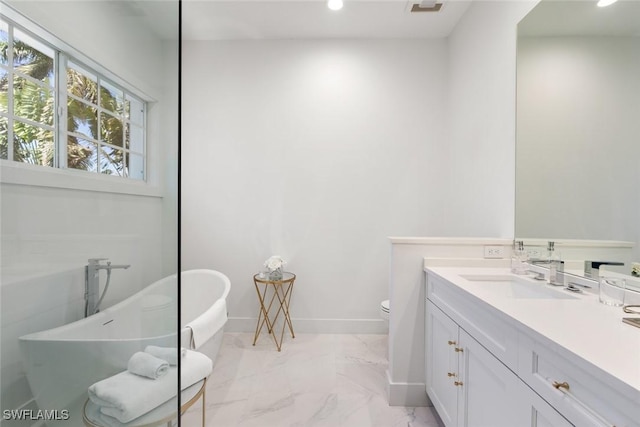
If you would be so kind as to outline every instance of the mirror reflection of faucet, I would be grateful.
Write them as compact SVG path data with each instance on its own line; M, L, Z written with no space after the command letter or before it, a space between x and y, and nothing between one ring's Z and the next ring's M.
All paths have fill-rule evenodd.
M529 265L527 271L534 274L533 279L541 281L546 280L549 285L558 286L564 286L564 261L560 259L560 255L555 249L554 242L550 241L547 248L547 254L546 258L531 258L525 263Z
M595 261L585 260L584 265L584 271L585 277L592 278L597 280L600 276L599 270L602 265L621 266L626 265L622 262L610 261Z
M85 318L98 312L102 301L108 289L110 283L111 273L112 269L128 269L131 265L114 265L106 258L92 258L88 260L88 264L85 268ZM102 294L100 294L99 283L99 271L103 269L107 271L107 277L105 286ZM102 265L101 261L106 261L106 263Z

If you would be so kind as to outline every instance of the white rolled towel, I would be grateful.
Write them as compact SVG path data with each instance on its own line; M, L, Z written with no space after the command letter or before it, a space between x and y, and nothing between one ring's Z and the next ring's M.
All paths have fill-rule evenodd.
M115 418L122 423L127 423L150 411L175 396L178 387L177 374L177 367L170 367L167 374L156 380L151 380L125 371L91 385L88 390L90 400L100 407L100 412L104 414ZM181 388L184 389L207 377L211 372L213 364L210 358L201 353L187 350L181 364Z
M178 359L178 352L177 348L173 347L167 347L151 346L152 345L145 347L144 352L148 353L160 359L166 360L168 364L173 366L177 365ZM187 349L181 348L180 353L183 358Z
M157 379L167 374L169 367L169 363L165 360L154 356L146 352L137 352L128 360L127 370L132 373L141 376L153 379Z

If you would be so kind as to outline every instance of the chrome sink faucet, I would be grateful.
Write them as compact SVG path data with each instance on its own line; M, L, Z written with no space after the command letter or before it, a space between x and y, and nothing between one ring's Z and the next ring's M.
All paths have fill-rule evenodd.
M545 258L532 258L527 261L528 266L527 270L536 274L536 279L542 279L547 278L547 283L557 286L564 284L564 261L560 259L560 255L555 249L555 242L549 240L547 248L547 254Z
M88 260L88 265L85 266L85 292L84 296L85 302L85 318L98 312L102 301L107 291L110 281L111 273L112 269L126 269L130 267L130 265L114 265L106 258L92 258ZM99 275L99 271L103 269L107 271L107 280L102 294L100 296ZM106 263L102 265L101 261L106 261Z

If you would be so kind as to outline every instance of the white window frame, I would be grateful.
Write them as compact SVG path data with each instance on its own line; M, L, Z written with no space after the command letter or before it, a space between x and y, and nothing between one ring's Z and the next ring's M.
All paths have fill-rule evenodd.
M100 146L105 146L131 154L143 156L143 176L142 181L146 181L146 118L147 102L126 89L121 85L110 80L90 67L67 55L59 52L58 77L58 83L60 87L58 100L62 108L58 111L62 111L59 128L60 150L60 168L68 168L66 150L67 150L66 139L69 134L87 140ZM66 86L66 75L69 62L86 72L95 76L98 89L98 104L93 104L75 96L71 98L79 102L96 108L99 134L102 113L122 119L123 129L123 147L112 145L102 140L101 136L97 135L97 139L93 139L79 133L73 133L67 130L67 110L68 92ZM135 123L124 115L120 117L101 105L101 88L103 82L122 91L124 102L128 97L142 104L142 123ZM124 147L124 135L128 123L130 127L142 128L143 132L142 139L142 152L132 150ZM125 161L124 167L131 173L129 164ZM100 166L100 155L98 151L98 169ZM138 180L127 176L127 179Z
M13 50L8 48L7 65L6 70L9 77L7 86L8 100L6 118L12 123L18 121L28 125L42 128L52 132L54 136L54 151L57 141L56 131L58 124L59 116L54 113L53 121L52 125L36 122L23 117L16 116L14 112L14 99L13 92L14 80L13 76L17 76L33 83L39 87L44 88L46 85L42 82L24 74L15 71L13 67ZM13 45L14 41L14 32L10 28L16 28L29 37L34 38L36 42L51 50L53 54L54 67L57 63L58 57L58 51L48 43L34 36L0 14L3 20L7 23L8 30L8 41L9 45ZM13 137L14 131L13 126L8 126L7 131L7 159L14 159L14 150ZM58 77L56 76L52 89L54 96L54 108L57 112L58 104ZM57 167L57 156L54 156L52 167ZM4 117L5 113L0 113Z
M54 122L55 155L53 167L27 164L13 160L13 127L8 128L8 159L0 159L0 182L7 183L99 191L156 196L161 196L161 190L155 186L148 185L149 169L149 156L147 144L148 129L147 122L148 105L154 102L153 99L63 41L59 39L11 8L4 4L0 16L7 22L55 51L54 63L56 68L56 111ZM110 175L67 168L66 91L66 71L67 59L99 76L105 81L123 91L125 97L128 95L142 104L144 109L141 127L143 132L142 153L123 147L116 147L126 153L141 155L144 169L142 179ZM12 97L9 96L8 115L13 117ZM7 89L12 92L12 78ZM129 176L131 165L125 165ZM127 120L123 120L123 133L126 126ZM9 37L13 37L12 31ZM11 61L8 66L12 67Z

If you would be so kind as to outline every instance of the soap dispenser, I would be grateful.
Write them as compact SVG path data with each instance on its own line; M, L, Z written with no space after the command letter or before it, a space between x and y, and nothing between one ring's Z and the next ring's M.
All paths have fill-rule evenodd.
M524 247L524 242L520 240L514 242L512 250L511 267L511 272L515 274L522 275L527 274L526 262L528 257L526 251Z
M563 284L558 282L558 272L561 268L560 269L561 262L559 253L555 249L555 245L553 241L549 241L547 249L547 257L549 268L549 274L548 278L547 283L553 285L560 286Z

